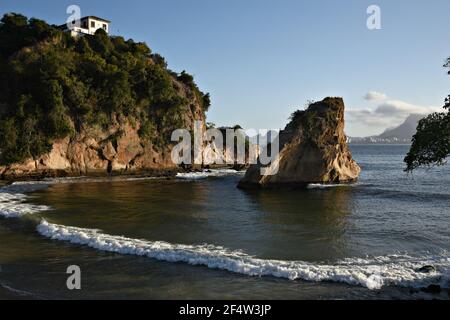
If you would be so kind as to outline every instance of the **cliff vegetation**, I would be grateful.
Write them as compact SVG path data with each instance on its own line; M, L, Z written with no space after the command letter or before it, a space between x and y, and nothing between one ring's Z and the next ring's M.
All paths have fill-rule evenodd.
M169 70L163 57L155 53L144 43L139 43L119 37L110 37L101 29L93 36L74 38L41 20L28 18L19 14L7 14L0 20L0 165L8 165L39 157L50 152L55 141L63 139L73 139L87 128L96 128L100 131L106 131L113 125L120 128L125 122L137 131L142 145L151 144L153 148L162 149L170 143L170 134L174 129L185 127L195 120L204 120L204 114L210 106L210 96L199 90L192 76L184 71L179 74ZM120 129L108 137L113 139L121 134Z

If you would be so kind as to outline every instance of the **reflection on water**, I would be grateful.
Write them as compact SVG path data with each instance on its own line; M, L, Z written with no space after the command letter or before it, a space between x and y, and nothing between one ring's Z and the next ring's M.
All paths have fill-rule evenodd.
M152 240L162 240L173 243L194 244L206 243L224 246L231 249L242 249L251 254L268 258L316 261L344 257L349 254L346 250L346 230L350 227L347 218L352 209L352 187L344 187L328 190L254 191L250 192L240 190L235 187L238 176L195 182L151 181L73 184L60 184L40 192L38 203L51 204L54 210L45 214L46 219L52 222L65 225L100 229L107 233Z
M301 259L316 261L340 258L348 256L346 232L351 226L348 219L354 207L353 198L353 187L338 187L327 190L260 190L246 192L248 199L256 204L259 211L263 212L262 221L266 225L271 226L273 245L267 253L268 257L276 255L276 252L280 252L280 248L286 249L292 246L296 248L291 251L287 250L283 258L292 260ZM287 239L286 243L282 243Z

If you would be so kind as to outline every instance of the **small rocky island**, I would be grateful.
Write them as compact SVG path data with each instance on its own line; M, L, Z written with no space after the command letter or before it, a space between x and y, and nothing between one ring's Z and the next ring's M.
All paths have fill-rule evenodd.
M312 104L304 111L298 111L293 114L291 121L279 135L280 151L278 161L278 172L273 175L261 175L262 164L252 165L247 171L245 176L239 183L240 188L300 187L304 187L312 183L334 184L355 182L358 178L361 169L353 159L347 143L347 139L344 130L344 116L345 106L342 98L328 98Z

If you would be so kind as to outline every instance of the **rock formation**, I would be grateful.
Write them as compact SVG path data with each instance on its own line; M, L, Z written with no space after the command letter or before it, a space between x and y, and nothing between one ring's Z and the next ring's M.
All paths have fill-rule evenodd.
M121 119L104 131L93 127L86 127L74 136L55 141L52 146L51 152L36 159L31 158L23 162L0 167L0 172L2 179L12 180L17 179L95 175L152 173L153 174L167 173L178 170L178 166L171 161L171 150L173 145L158 147L141 138L138 133L140 126L133 126L125 119Z
M172 162L171 153L176 143L171 141L172 132L177 129L193 130L195 122L200 122L205 129L205 115L211 103L209 94L202 92L195 83L193 76L184 71L177 73L169 69L164 58L150 49L146 44L124 39L120 36L110 37L101 29L91 36L74 39L59 29L40 20L30 19L18 14L6 14L0 22L0 178L9 180L61 176L155 173L167 173L180 168Z
M205 141L200 152L198 161L203 164L181 166L173 163L171 153L175 143L159 146L155 146L152 142L140 137L139 132L139 124L132 125L125 117L119 117L106 131L95 127L89 126L84 127L74 136L58 140L53 143L51 152L43 155L36 159L31 158L19 163L14 163L7 166L0 166L0 178L4 180L37 179L48 177L90 176L123 175L149 174L154 175L173 175L178 171L213 167L231 167L239 170L247 165L233 164L233 150L228 149L225 145L219 148L214 141ZM205 117L200 107L193 104L190 108L185 108L183 116L184 128L192 128L195 121L200 121L203 125L203 134L205 129ZM256 148L259 147L251 144L247 147ZM248 163L248 150L245 157Z
M273 175L261 175L262 164L251 165L245 176L239 184L240 188L246 188L263 187L261 188L292 186L304 187L311 183L321 183L326 184L347 183L356 181L360 172L360 168L353 159L347 143L347 139L344 133L344 101L340 98L327 98L322 101L311 104L307 110L294 112L291 121L279 135L280 147L279 157L272 166L278 165L278 172Z

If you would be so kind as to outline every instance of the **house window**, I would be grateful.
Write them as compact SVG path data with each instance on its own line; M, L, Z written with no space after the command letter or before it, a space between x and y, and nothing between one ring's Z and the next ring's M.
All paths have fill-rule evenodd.
M105 24L103 24L103 28L106 32L107 30L107 25Z
M91 28L95 28L95 21L91 21Z

